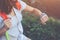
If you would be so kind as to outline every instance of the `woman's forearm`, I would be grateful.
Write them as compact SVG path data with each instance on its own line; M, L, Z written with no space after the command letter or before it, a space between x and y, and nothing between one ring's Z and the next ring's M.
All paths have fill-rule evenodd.
M39 9L32 7L28 5L27 5L25 9L23 10L31 13L32 13L37 16L40 16L42 13Z
M9 28L5 26L1 29L0 30L0 36L2 36Z
M39 9L35 8L30 12L37 16L40 16L42 13Z

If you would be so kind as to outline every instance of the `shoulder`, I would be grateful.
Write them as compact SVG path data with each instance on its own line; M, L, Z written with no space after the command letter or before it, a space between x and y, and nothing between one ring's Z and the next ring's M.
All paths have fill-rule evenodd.
M17 1L21 4L21 10L24 10L26 8L27 4L24 2L20 0Z

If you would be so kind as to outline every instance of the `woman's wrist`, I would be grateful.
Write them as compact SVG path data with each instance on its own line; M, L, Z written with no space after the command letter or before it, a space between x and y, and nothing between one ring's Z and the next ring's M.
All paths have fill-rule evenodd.
M40 19L48 15L45 13L41 13L40 18Z
M6 26L5 26L1 29L0 30L0 36L4 35L5 33L9 28Z
M5 25L3 29L5 30L3 31L7 31L9 28Z
M3 31L4 32L5 32L9 29L5 24L3 28L2 27Z

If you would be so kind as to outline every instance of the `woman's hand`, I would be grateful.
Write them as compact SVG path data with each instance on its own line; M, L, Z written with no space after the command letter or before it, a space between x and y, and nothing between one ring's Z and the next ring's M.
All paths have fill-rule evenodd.
M10 19L6 19L5 21L4 19L4 24L5 24L3 28L1 29L0 30L0 36L4 35L4 34L11 26L11 24Z
M4 20L5 25L9 28L11 27L11 23L10 19L5 19L7 20Z
M48 16L44 13L41 17L40 19L42 24L44 24L45 25L48 20Z

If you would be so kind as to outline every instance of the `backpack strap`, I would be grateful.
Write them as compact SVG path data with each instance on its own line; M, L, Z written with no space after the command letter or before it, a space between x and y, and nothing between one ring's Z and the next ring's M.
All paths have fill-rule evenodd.
M6 31L5 35L7 40L11 40L10 39L8 32Z

